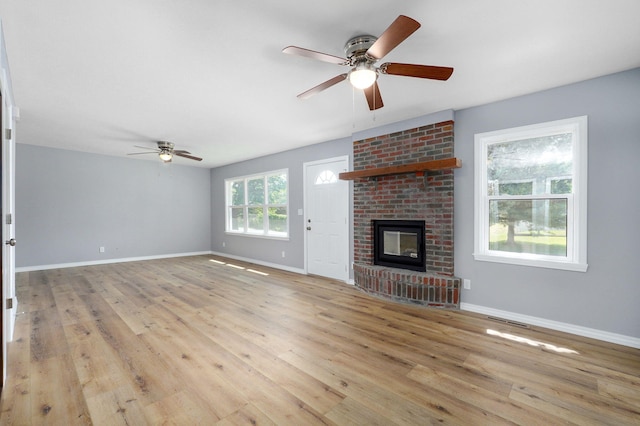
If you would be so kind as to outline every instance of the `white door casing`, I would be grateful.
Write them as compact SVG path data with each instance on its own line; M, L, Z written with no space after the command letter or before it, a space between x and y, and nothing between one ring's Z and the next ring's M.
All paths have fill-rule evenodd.
M10 240L15 237L15 124L19 111L13 102L13 95L2 27L0 22L0 88L2 103L2 125L0 131L2 140L1 171L1 182L2 188L1 192L2 214L1 221L3 240L0 240L2 247L2 287L0 303L0 307L2 314L2 386L6 377L7 365L7 342L12 341L17 307L17 301L15 289L15 249L13 245L5 244L5 240ZM8 301L12 302L12 308L7 307Z
M304 176L305 186L304 190L305 262L305 269L307 273L336 279L347 282L349 278L349 182L338 179L338 174L348 170L348 156L329 159L304 163Z
M3 110L8 110L4 117L3 145L4 149L2 156L2 191L3 213L2 221L4 241L15 239L15 129L13 115L13 108L5 102ZM3 254L3 274L4 296L3 303L6 308L7 300L11 300L12 307L6 309L5 335L6 341L9 342L13 340L13 336L17 306L17 300L15 290L15 247L2 240ZM11 138L7 138L10 134Z

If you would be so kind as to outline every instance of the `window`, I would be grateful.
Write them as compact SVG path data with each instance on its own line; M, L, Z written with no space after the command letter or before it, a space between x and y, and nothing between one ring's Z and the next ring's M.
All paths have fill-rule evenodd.
M587 116L475 135L475 260L481 260L580 271L586 271L587 229L586 225L587 187Z
M263 236L279 238L288 238L288 170L279 170L260 175L235 178L225 180L226 210L226 232L258 236Z

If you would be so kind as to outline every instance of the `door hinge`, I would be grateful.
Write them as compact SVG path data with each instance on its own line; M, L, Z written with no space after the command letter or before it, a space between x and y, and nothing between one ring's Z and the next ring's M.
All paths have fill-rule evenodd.
M11 225L12 223L12 214L10 213L6 215L6 223L7 225Z
M5 129L5 137L7 140L11 140L12 136L12 129Z
M10 298L6 299L6 309L12 309L13 307L13 298Z

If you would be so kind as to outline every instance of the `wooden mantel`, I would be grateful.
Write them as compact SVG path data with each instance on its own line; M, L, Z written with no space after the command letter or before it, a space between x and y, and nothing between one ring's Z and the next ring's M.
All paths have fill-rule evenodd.
M344 172L339 174L339 178L342 180L353 180L361 178L373 178L388 175L411 173L415 172L419 174L419 175L427 171L431 171L454 168L460 168L462 165L462 161L457 158L453 157L444 159L410 164L406 164L394 166L373 168L349 172Z

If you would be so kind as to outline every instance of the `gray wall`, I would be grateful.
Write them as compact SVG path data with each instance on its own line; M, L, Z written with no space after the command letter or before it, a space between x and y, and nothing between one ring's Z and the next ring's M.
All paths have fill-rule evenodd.
M455 155L463 160L463 167L455 171L455 270L457 276L471 279L471 290L462 292L462 302L640 338L640 271L638 253L640 238L640 192L637 187L640 180L640 69L629 71L504 101L458 111L455 116ZM588 271L584 273L475 261L472 254L474 249L474 133L489 131L573 117L588 115L589 158L588 197Z
M211 191L208 169L92 154L21 144L17 144L16 163L16 267L25 267L137 257L206 251L210 250L210 209ZM105 253L98 252L100 245L105 247Z
M278 265L292 269L304 269L304 216L298 214L298 210L303 208L303 163L307 162L348 155L350 164L352 160L352 142L351 137L309 146L213 169L211 171L211 187L212 191L211 206L211 251ZM229 178L256 174L285 168L289 169L289 197L290 219L289 229L290 237L288 241L225 234L225 205L224 180ZM350 249L350 260L354 257ZM285 252L285 259L280 255Z

